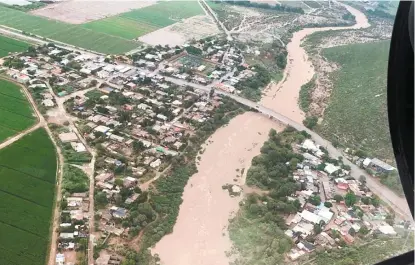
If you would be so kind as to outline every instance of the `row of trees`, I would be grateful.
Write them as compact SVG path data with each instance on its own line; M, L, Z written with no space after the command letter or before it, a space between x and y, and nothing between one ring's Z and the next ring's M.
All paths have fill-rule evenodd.
M170 171L169 176L160 178L154 183L157 193L151 194L148 201L155 213L158 217L146 226L143 239L142 255L148 247L157 242L166 234L171 233L177 218L180 206L182 202L182 195L185 186L189 178L197 172L196 163L195 161L201 145L214 131L227 123L230 119L243 111L244 107L231 99L224 97L221 104L217 109L213 111L211 118L202 124L195 125L197 129L195 135L189 138L187 146L179 156L173 158Z

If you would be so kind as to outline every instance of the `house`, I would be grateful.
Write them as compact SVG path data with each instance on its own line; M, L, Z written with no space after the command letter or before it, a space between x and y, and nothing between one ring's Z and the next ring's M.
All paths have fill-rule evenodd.
M388 164L376 158L373 158L370 163L369 166L370 168L374 170L378 173L387 173L392 171L396 169L395 168Z
M159 159L155 160L156 161L150 163L150 165L149 163L150 167L155 168L159 167L161 165L161 161L162 160Z
M65 255L61 253L57 253L55 259L56 265L64 265L65 261Z
M20 74L16 76L17 83L18 82L24 84L30 81L30 77L24 74Z
M340 168L336 166L332 165L334 164L327 163L325 169L324 167L324 171L328 173L330 175L339 170Z
M87 151L85 147L82 143L78 142L72 142L70 143L72 148L77 152L79 153L80 152L85 152Z
M102 125L98 126L93 130L96 132L100 132L105 134L106 133L110 130L110 128Z
M127 215L127 209L119 207L114 206L112 207L111 207L110 211L113 217L115 218L124 219Z
M102 173L98 175L95 178L97 182L106 182L110 180L114 177L114 174L112 173Z
M316 224L319 224L322 219L321 218L321 217L316 214L313 213L307 210L305 210L300 214L303 219L308 222Z
M124 178L123 182L123 186L127 188L130 188L136 186L138 182L137 179L131 177L128 177Z
M60 233L60 234L59 238L64 239L73 239L74 237L74 233Z
M42 101L42 105L44 105L46 107L52 107L54 106L54 102L50 99L45 99Z
M136 193L134 194L125 200L126 205L127 204L130 204L134 202L139 196L140 195Z
M292 231L296 233L300 233L302 238L305 238L310 235L313 231L314 225L309 223L301 222L296 225L296 226L292 228Z
M306 241L302 241L298 243L297 246L300 250L303 250L309 253L315 250L315 246L312 244Z
M77 141L78 139L78 138L76 134L72 132L68 132L70 133L62 133L58 135L58 136L62 143Z

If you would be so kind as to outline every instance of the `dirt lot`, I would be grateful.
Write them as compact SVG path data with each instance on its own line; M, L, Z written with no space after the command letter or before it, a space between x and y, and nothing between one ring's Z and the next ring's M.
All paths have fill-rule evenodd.
M152 45L165 45L167 44L172 46L177 45L181 45L192 39L200 39L209 36L217 34L220 32L215 23L211 19L211 18L205 15L195 16L172 25L158 30L145 35L139 38L139 40L145 43Z
M134 1L122 1L118 0L105 2L97 0L67 0L54 4L48 5L43 8L35 10L31 12L33 14L50 18L73 24L80 24L96 20L126 12L130 10L142 8L156 3L157 2L152 0Z

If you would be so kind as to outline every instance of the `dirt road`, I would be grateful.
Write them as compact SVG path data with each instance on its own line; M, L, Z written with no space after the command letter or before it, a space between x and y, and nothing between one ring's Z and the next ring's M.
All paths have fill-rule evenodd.
M56 102L61 116L65 118L69 123L68 127L75 133L82 144L86 147L87 151L91 153L92 157L91 161L86 172L89 178L89 214L89 228L90 236L88 244L88 264L94 264L93 252L94 244L94 239L93 232L95 231L94 212L94 184L95 186L94 177L95 163L96 157L96 153L94 149L90 147L84 137L79 131L75 125L72 116L65 111L64 102L68 99L77 95L84 94L89 91L96 88L92 88L80 91L62 98L59 98L54 92L50 84L47 81L46 84L50 92L54 97Z
M56 250L57 248L56 244L58 235L57 230L60 224L59 219L60 214L59 213L60 208L58 204L61 199L61 185L62 181L63 165L64 159L60 149L53 137L52 133L47 125L47 123L43 116L38 109L31 95L25 86L15 82L15 80L3 78L15 83L21 87L26 97L30 103L34 111L38 118L38 123L34 126L29 129L24 131L0 144L0 149L4 148L9 145L15 142L24 136L34 131L39 128L44 128L48 134L56 149L58 164L58 168L56 174L56 178L57 182L56 187L56 193L52 224L50 229L51 237L51 241L49 254L48 265L54 265L55 263Z

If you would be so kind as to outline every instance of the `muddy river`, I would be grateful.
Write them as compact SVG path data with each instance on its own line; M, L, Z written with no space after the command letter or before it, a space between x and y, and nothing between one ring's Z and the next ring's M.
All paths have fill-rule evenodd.
M249 112L236 117L226 126L216 131L204 146L205 150L201 157L198 167L199 172L191 177L185 188L178 218L172 234L166 235L152 250L153 254L159 254L162 265L227 265L231 260L226 254L232 247L227 228L229 220L238 209L238 204L242 197L231 198L226 190L221 189L223 184L230 184L244 185L244 177L237 177L237 169L245 168L245 172L249 168L252 158L260 153L260 149L271 128L282 130L282 126L256 113ZM261 100L261 104L301 123L305 114L299 109L297 101L301 86L311 80L314 74L314 70L305 51L301 46L302 41L306 36L315 32L333 29L361 28L368 27L369 23L364 15L356 9L345 6L356 18L357 24L352 27L326 28L310 28L294 33L292 40L287 46L288 58L287 67L282 81L270 88L265 97Z
M262 105L275 111L301 124L305 116L298 104L299 93L302 85L305 84L311 80L315 73L312 63L308 60L308 56L305 50L301 45L303 40L309 35L316 32L331 30L353 29L366 28L370 26L365 15L356 9L346 5L343 5L349 12L355 16L356 20L356 25L349 27L338 27L316 28L307 28L294 33L290 43L287 44L287 50L288 54L287 59L287 65L283 75L283 79L277 84L272 85L261 100Z
M268 137L268 132L272 128L280 131L283 127L259 114L249 112L233 118L228 125L217 130L204 146L205 150L198 166L198 173L192 176L185 188L178 218L172 234L166 235L155 247L152 251L153 254L158 253L163 264L168 265L226 265L229 261L224 251L230 251L232 245L228 235L228 221L237 210L241 197L230 197L228 191L221 188L226 183L243 185L243 178L238 176L242 168L249 168L252 158L260 153L260 149L263 143Z

